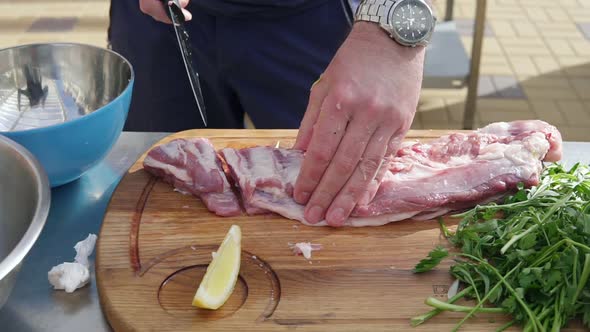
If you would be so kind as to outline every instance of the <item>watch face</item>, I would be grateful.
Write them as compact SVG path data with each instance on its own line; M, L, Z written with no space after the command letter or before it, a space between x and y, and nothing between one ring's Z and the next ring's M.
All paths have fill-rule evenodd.
M430 30L432 25L432 16L427 6L422 1L416 0L409 0L403 1L397 6L395 7L392 14L391 21L396 34L408 43L415 43L420 41L426 37Z

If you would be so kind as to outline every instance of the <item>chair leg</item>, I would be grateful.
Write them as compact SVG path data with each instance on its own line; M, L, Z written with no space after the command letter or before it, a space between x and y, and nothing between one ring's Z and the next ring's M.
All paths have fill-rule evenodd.
M450 21L453 19L454 1L455 0L447 0L446 6L445 21Z
M469 130L474 129L474 121L476 108L481 58L484 35L487 0L477 0L475 22L475 26L473 38L468 85L468 92L465 106L463 124L463 128Z

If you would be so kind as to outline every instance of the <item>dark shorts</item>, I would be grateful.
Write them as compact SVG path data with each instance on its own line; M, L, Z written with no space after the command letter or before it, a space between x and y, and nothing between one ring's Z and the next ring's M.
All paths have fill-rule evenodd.
M199 72L210 128L243 128L244 113L248 114L257 128L298 128L306 108L311 85L325 69L350 30L351 9L340 0L329 0L316 7L291 15L274 19L233 18L209 15L189 6L194 18L186 24L194 48L194 60ZM137 0L112 0L111 5L111 23L109 29L109 39L112 49L127 58L133 65L136 77L131 106L125 129L129 131L163 131L170 132L203 127L201 122L177 45L172 26L157 22L140 11Z

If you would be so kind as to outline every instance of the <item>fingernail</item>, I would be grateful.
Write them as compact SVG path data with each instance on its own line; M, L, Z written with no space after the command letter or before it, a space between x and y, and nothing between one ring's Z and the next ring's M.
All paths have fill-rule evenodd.
M185 18L185 21L189 21L192 20L192 14L188 11L183 9L183 13Z
M344 210L341 208L338 208L331 210L328 214L326 218L330 225L331 224L342 224L344 217Z
M307 218L310 223L317 223L322 220L322 215L323 209L319 206L314 206L308 211L307 216Z
M300 204L306 204L310 197L310 193L308 192L301 192L300 194L299 192L296 198L296 201Z

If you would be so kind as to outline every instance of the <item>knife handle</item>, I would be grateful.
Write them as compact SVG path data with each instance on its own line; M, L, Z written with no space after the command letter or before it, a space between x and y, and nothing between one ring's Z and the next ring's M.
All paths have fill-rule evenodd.
M178 18L182 21L180 22L185 22L184 12L183 14L182 9L179 0L162 0L162 3L165 9L165 11L169 19L172 19L170 10L168 9L171 9L177 19Z

